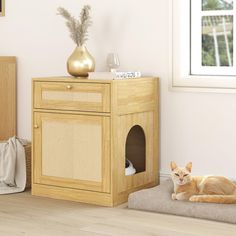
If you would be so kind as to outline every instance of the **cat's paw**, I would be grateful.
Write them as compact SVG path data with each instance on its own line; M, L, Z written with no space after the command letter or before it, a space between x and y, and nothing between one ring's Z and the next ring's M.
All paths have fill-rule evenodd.
M172 193L172 200L177 200L176 195L175 193Z

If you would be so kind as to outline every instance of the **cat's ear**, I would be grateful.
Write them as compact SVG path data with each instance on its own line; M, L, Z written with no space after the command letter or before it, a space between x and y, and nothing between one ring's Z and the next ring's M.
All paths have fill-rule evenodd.
M185 169L186 168L190 173L192 169L192 162L190 162L186 165Z
M172 161L170 164L171 168L172 171L177 168L177 167L176 163Z

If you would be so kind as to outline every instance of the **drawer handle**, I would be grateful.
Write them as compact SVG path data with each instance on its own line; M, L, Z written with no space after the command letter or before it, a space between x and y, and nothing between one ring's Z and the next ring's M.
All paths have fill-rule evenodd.
M72 86L71 85L67 85L66 88L70 90L71 88L72 90Z
M38 129L39 127L36 123L34 126L35 129Z

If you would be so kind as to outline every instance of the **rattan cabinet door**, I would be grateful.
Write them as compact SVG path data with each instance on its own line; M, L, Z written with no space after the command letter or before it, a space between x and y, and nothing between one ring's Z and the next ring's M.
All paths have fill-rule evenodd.
M110 192L110 156L109 152L110 138L109 128L110 122L110 118L101 116L74 114L60 114L54 113L34 112L34 183L49 185L104 192Z

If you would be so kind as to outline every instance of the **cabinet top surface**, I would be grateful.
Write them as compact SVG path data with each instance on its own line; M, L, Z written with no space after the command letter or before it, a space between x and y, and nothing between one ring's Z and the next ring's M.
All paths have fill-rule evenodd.
M147 80L160 79L156 77L142 77L138 78L122 79L90 79L87 77L79 77L63 76L56 76L54 77L42 77L34 78L31 80L36 81L42 82L46 81L57 82L61 82L86 83L112 83L115 81L134 81Z
M12 56L0 56L0 62L4 62L11 63L11 62L15 63L16 61L16 57Z

